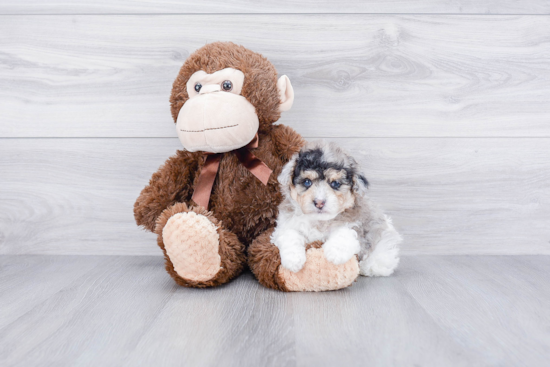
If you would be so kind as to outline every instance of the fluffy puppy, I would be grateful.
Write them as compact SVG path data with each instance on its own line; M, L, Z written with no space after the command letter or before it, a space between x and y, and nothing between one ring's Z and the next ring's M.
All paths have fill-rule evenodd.
M387 276L393 273L399 262L399 252L398 245L402 239L393 226L390 218L382 213L365 194L369 182L360 172L356 160L334 144L321 141L309 143L286 164L278 178L282 188L284 199L280 205L276 228L271 237L272 241L279 249L282 266L297 273L306 263L306 243L322 240L324 253L327 260L337 265L345 263L358 254L360 274L366 276Z

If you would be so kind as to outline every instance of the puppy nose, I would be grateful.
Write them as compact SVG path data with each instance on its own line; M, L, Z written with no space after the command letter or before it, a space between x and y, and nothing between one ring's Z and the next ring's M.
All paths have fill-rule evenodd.
M318 200L317 199L313 200L313 202L315 206L316 207L320 209L322 209L324 206L326 202L327 201L322 200Z

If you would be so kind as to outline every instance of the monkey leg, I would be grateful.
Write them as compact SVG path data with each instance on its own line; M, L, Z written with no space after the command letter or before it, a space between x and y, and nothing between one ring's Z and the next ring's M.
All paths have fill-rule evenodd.
M321 241L306 245L306 253L307 259L303 268L296 273L282 267L278 248L272 244L270 239L273 229L271 229L258 236L248 248L248 263L252 271L261 284L269 288L285 291L325 291L341 289L352 285L359 275L359 266L357 256L352 257L348 262L341 265L335 265L326 260L323 251Z
M224 229L222 223L215 218L211 213L201 207L188 208L185 203L178 203L163 211L157 221L155 231L158 236L157 241L164 253L168 273L173 277L177 284L187 287L196 287L201 288L217 286L228 282L235 277L240 274L246 262L245 248L236 235Z

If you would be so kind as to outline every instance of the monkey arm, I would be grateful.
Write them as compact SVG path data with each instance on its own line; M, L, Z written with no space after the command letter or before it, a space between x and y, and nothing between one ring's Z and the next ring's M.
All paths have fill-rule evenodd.
M166 208L178 202L184 202L189 200L192 193L192 185L195 173L198 169L199 158L197 154L186 151L178 151L176 155L167 160L152 177L148 184L142 191L134 205L134 216L137 224L142 226L150 231L154 231L157 219Z
M291 128L287 126L283 125L273 125L273 131L272 135L278 153L285 163L296 153L300 150L305 143L305 140L295 131Z

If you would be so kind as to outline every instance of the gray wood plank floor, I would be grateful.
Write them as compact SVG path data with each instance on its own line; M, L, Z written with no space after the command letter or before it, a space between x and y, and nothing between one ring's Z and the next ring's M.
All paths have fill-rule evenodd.
M106 256L25 256L3 255L0 260L0 365L7 366L366 366L547 366L550 358L550 256L405 256L396 274L388 278L361 278L350 288L335 292L286 294L262 288L248 272L226 286L203 290L177 287L164 271L162 257Z

